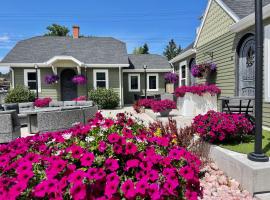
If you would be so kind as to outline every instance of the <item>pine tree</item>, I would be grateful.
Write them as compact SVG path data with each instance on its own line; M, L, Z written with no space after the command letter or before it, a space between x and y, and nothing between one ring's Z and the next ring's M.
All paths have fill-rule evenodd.
M133 54L149 54L149 48L146 42L144 45L134 49L133 52Z
M163 53L163 55L167 57L168 60L170 60L177 56L181 51L182 50L180 44L178 47L172 38L169 42L169 43L166 47Z

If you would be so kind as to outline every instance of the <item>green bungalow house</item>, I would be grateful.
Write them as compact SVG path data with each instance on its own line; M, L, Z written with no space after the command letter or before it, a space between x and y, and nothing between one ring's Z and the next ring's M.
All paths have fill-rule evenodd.
M190 58L196 58L196 63L213 62L217 64L217 73L209 81L216 84L221 88L222 92L221 96L254 96L255 88L255 38L254 40L255 27L254 0L209 0L206 10L203 17L201 25L198 30L196 39L194 45L170 61L176 67L180 67L180 76L190 77ZM270 0L263 0L263 14L265 34L264 57L264 86L263 123L265 128L270 127ZM196 79L197 83L203 82L206 80ZM191 81L187 81L186 84L191 84ZM185 72L183 75L183 68Z
M120 100L119 105L129 104L133 103L136 95L143 95L146 87L148 95L161 94L165 92L165 83L163 78L163 74L173 70L166 58L158 55L128 55L125 43L114 38L110 37L80 37L79 32L79 27L73 26L73 37L62 37L40 36L20 41L16 45L4 58L0 63L0 66L10 66L12 77L11 86L20 85L24 85L34 91L38 91L40 97L50 97L55 100L71 100L79 96L85 96L88 90L100 87L108 88L112 88L119 94ZM79 74L86 76L88 81L86 85L76 85L72 83L72 78ZM49 85L45 83L45 76L50 74L58 75L60 79L57 84ZM143 65L147 65L146 73L144 73ZM145 78L146 76L147 82L145 88Z

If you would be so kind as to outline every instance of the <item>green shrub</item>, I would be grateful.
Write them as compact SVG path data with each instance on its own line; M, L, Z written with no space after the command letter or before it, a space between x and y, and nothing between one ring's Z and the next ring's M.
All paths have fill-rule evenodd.
M97 88L99 89L94 90L90 90L89 92L89 96L90 100L94 101L100 108L105 109L112 109L118 106L119 102L119 97L117 93L111 89Z
M29 90L25 87L20 85L16 85L14 89L9 90L9 91L5 99L5 103L14 103L29 102L33 102L35 99L35 93Z

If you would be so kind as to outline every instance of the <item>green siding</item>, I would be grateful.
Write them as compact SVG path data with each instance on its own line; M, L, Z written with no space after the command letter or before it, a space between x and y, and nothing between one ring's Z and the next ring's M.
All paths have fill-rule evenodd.
M210 8L209 17L205 20L208 21L205 25L202 31L201 36L198 41L197 49L196 62L201 63L212 60L211 59L206 52L213 52L213 60L217 65L217 73L209 78L208 81L217 84L217 86L221 88L222 92L221 96L233 96L237 95L236 76L236 71L238 70L238 66L237 48L240 41L243 36L249 33L254 33L254 26L247 29L239 33L233 33L229 31L229 25L230 17L225 15L224 16L225 11L216 8L215 9L216 5ZM270 127L270 103L264 101L263 108L263 125ZM216 16L216 20L212 18L211 10L219 10L219 16ZM220 26L224 31L218 31L213 27ZM202 83L206 81L205 79L198 79L198 82ZM270 17L263 23L270 24ZM208 27L212 26L212 28ZM219 105L220 108L220 102Z
M144 95L145 93L145 74L143 73L139 73L133 72L135 73L130 72L126 72L124 73L123 74L123 80L124 98L124 104L133 104L134 102L134 94L140 95ZM140 74L140 81L141 91L139 92L130 92L129 89L128 74ZM147 94L152 95L165 93L165 82L164 77L163 79L165 73L157 73L159 76L159 87L158 91L147 91ZM155 73L154 73L152 74L157 74Z
M212 1L211 5L210 6L209 11L207 15L203 26L200 34L200 38L198 40L197 47L199 47L205 44L206 44L228 32L229 32L229 28L234 22L234 21L219 5L216 1Z

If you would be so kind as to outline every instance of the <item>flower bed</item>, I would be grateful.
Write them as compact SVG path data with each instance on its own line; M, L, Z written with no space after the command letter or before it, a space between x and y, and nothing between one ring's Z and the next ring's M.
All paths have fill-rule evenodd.
M209 111L207 114L203 115L199 115L195 117L192 124L195 129L195 130L200 136L203 140L213 143L216 143L229 142L233 140L240 139L244 136L247 135L251 135L254 128L252 124L244 115L240 114L229 114L212 111Z
M34 105L34 106L39 107L45 107L49 106L49 103L53 100L50 98L39 98L35 100Z
M172 144L173 137L160 132L157 136L155 130L144 127L123 114L118 114L116 120L104 119L101 114L97 113L96 118L92 120L85 126L77 126L69 130L61 132L49 133L18 139L6 145L0 145L0 199L35 199L72 199L76 200L91 199L139 199L187 199L194 200L201 196L201 191L199 179L200 169L200 162L197 157L180 147Z
M199 84L200 85L190 86L184 86L178 87L175 91L175 96L178 97L183 97L187 94L185 93L190 93L195 94L201 96L206 93L208 93L212 96L217 95L221 93L221 91L216 85L212 84L211 85Z

